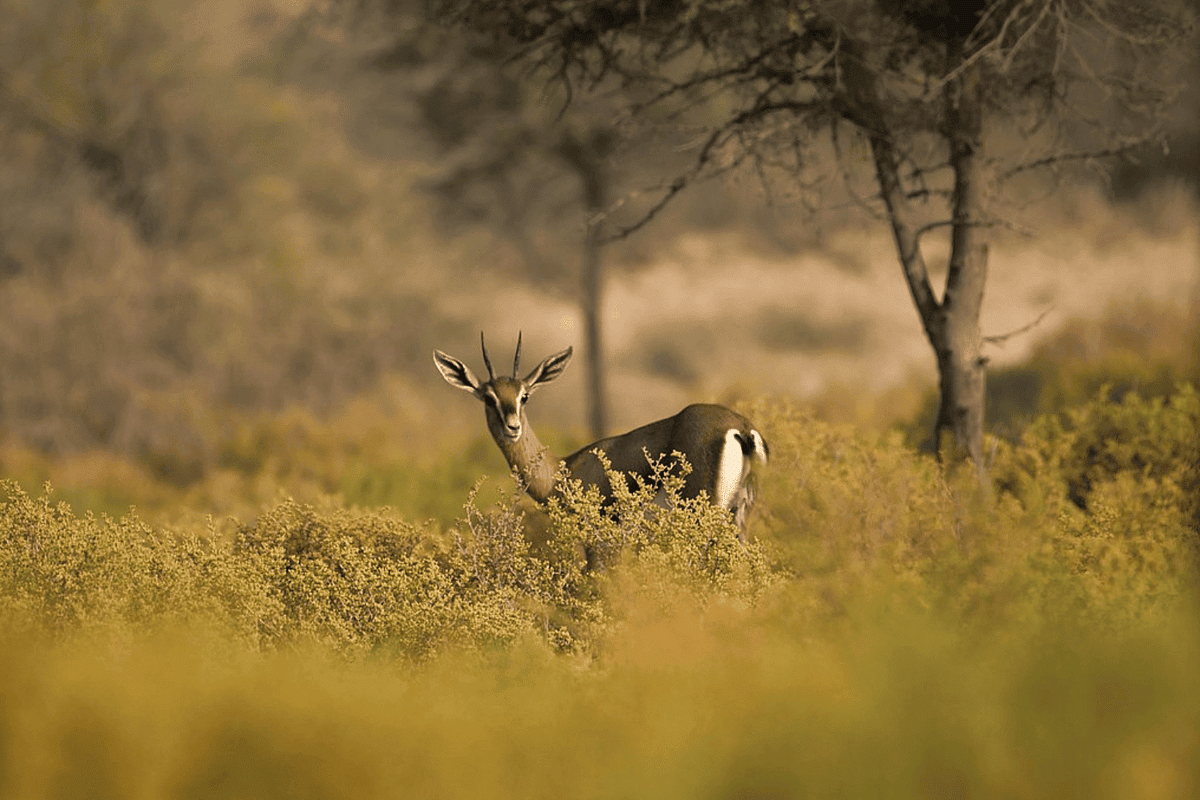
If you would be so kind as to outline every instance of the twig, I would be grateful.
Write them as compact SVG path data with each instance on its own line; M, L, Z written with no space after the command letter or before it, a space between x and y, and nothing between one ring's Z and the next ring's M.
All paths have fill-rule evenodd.
M1005 58L1002 71L1007 72L1011 67L1018 51L1021 47L1041 25L1050 10L1051 4L1046 2L1035 19L1018 38L1010 48L1008 54ZM1008 26L1007 18L1001 32L1001 36L1005 33ZM1008 19L1011 19L1016 16L1018 11L1014 10ZM998 36L998 41L1002 41Z
M690 176L684 175L676 178L667 188L663 197L635 222L619 229L614 233L601 239L601 244L607 244L624 239L647 224L668 204L671 199L688 185ZM598 215L593 220L589 221L589 225L601 220L602 215Z
M1136 140L1113 147L1099 150L1059 154L1052 155L1016 166L999 174L996 179L1003 182L1022 172L1054 165L1061 162L1099 159L1128 153L1152 141L1152 137L1140 137Z
M716 129L708 136L691 168L684 174L676 177L666 188L662 197L636 221L627 226L621 227L611 234L603 238L602 245L623 240L649 223L680 192L697 179L707 179L735 168L743 162L746 156L745 152L734 159L730 164L705 175L711 160L727 143L731 134L736 135L743 125L758 118L780 111L794 111L811 110L816 104L790 101L764 102L738 114ZM625 198L597 215L594 220L599 221L625 202Z
M1027 332L1040 324L1047 315L1055 309L1055 306L1051 306L1044 311L1033 321L1020 328L1001 335L985 336L981 338L984 343L1002 346L1011 337Z
M851 175L841 148L840 139L838 132L838 120L835 116L830 125L831 140L835 153L835 158L845 187L851 199L851 202L876 220L887 220L887 215L876 210L869 205L866 198L861 197L854 188Z

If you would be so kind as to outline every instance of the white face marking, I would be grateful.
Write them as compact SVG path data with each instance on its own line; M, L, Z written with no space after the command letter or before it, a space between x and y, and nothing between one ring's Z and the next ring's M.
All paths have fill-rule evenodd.
M492 381L480 390L480 396L488 410L489 424L497 425L492 434L509 442L514 442L520 439L523 431L521 412L527 397L527 391L523 384L514 389L508 385L497 385Z
M521 424L519 415L515 413L505 416L504 422L509 431L513 432L511 436L514 440L520 436Z
M726 433L718 461L714 489L714 503L723 508L729 508L737 492L749 469L749 464L743 455L741 444L738 438L738 432L734 429L729 429Z

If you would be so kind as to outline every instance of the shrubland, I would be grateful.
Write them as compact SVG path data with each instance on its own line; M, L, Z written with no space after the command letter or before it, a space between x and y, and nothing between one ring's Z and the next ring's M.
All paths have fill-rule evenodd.
M909 419L924 386L866 400L858 387L814 404L767 399L743 406L773 445L746 540L705 503L652 504L646 490L620 496L613 511L578 491L541 510L519 495L489 439L429 443L430 410L412 386L436 341L466 324L430 302L502 262L491 240L452 247L439 240L411 176L364 155L402 111L383 85L359 86L322 58L320 87L297 66L304 36L256 50L285 26L265 3L253 26L224 25L220 3L0 3L4 106L0 266L0 797L585 797L998 796L1190 797L1200 788L1200 610L1196 579L1200 524L1194 313L1138 305L1049 337L1026 365L993 371L985 474L943 466L913 445L929 422ZM222 63L188 28L210 26L234 63ZM558 453L580 444L569 431L539 431ZM418 145L400 135L389 144L409 164ZM869 424L841 425L851 399ZM660 464L668 488L685 466Z
M508 489L489 504L474 494L457 520L415 522L394 508L357 506L335 497L269 502L240 520L184 516L156 522L84 512L7 480L0 505L0 686L0 794L23 797L83 793L93 796L549 796L786 797L803 795L1180 797L1200 786L1200 597L1197 593L1197 392L1184 383L1162 398L1096 396L1078 406L1037 418L1016 442L993 439L984 482L973 469L948 468L905 444L902 434L830 424L790 401L763 401L745 408L772 443L773 462L760 476L760 499L743 543L725 516L701 502L654 503L651 487L621 494L611 509L578 490L539 510ZM659 472L669 490L687 466L666 461Z

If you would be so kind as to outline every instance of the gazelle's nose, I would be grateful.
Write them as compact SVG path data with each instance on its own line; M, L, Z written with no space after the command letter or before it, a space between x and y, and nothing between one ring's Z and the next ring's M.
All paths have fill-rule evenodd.
M507 437L511 439L518 439L521 433L521 424L519 418L513 419L506 419L504 423L504 431Z

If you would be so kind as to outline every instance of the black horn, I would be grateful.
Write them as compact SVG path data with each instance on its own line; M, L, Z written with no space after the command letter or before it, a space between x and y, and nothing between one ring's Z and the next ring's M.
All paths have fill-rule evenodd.
M481 348L484 362L489 374L489 381L495 378L492 365L488 356L484 339L484 334L481 329Z
M522 335L520 331L519 331L517 344L514 356L512 376L514 379L518 377L519 362L521 347L521 341Z

